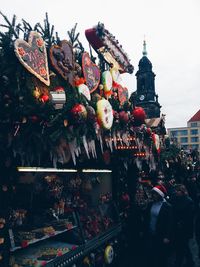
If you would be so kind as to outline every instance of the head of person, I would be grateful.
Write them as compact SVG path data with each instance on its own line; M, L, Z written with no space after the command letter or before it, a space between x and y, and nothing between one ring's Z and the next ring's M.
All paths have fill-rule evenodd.
M167 196L167 191L164 185L160 184L156 185L152 188L152 197L154 202L161 201Z
M186 185L181 184L177 184L175 187L175 191L177 196L181 196L188 195L188 192L185 186Z

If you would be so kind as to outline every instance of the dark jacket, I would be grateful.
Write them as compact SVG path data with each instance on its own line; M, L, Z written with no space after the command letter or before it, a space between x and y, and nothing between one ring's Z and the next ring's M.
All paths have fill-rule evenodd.
M163 203L159 212L156 225L156 229L155 236L157 240L162 242L164 238L171 240L173 231L173 219L172 206L167 202L163 202ZM148 237L149 232L150 216L151 208L153 203L149 203L144 215L144 235Z
M194 225L194 203L192 199L188 196L186 195L182 195L184 196L176 196L172 199L171 203L173 208L174 218L174 228L175 238L183 239L184 238L189 239L193 237Z

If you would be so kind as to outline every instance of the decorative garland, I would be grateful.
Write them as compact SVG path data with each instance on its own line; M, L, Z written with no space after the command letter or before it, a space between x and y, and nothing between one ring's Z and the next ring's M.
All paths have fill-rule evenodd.
M118 70L113 68L109 69L109 63L106 71L101 69L103 59L99 59L98 63L92 61L94 58L84 51L83 47L78 38L80 33L76 34L76 26L68 33L70 41L59 39L58 34L54 35L54 26L50 25L47 14L44 24L44 29L39 22L33 28L24 19L22 25L16 23L15 16L11 24L5 15L1 14L7 23L5 32L0 32L0 59L2 63L0 67L0 83L1 87L0 98L0 127L5 130L0 132L0 141L4 150L10 148L14 153L15 157L19 157L21 165L42 165L50 162L55 166L59 163L64 164L68 162L70 154L74 164L84 154L89 158L98 158L97 143L103 153L107 146L112 151L119 148L115 140L120 140L120 147L134 147L136 157L145 156L147 160L154 155L151 154L153 142L144 125L145 114L142 108L137 109L132 106L128 98L128 90L121 85ZM106 36L116 44L115 38L99 23L95 31L102 32L102 36ZM131 134L141 144L129 144L127 140ZM120 51L127 64L129 60L124 52L120 47ZM148 149L148 153L142 153ZM120 60L121 64L126 64Z

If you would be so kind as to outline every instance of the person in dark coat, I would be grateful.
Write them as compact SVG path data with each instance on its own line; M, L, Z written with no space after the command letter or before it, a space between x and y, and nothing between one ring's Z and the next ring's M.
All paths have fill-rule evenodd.
M145 250L144 253L146 260L145 266L158 267L163 267L167 266L168 259L170 250L172 236L173 230L173 217L172 208L170 204L164 199L167 193L166 188L162 185L155 185L152 190L152 197L153 201L149 204L145 212L144 217L144 246Z
M200 260L200 206L199 204L198 209L196 215L195 223L195 227L194 231L197 244L198 248L198 256Z
M172 208L173 206L174 220L174 239L175 261L175 266L178 267L182 267L185 260L186 266L190 267L194 266L194 264L192 256L189 245L189 240L193 237L194 227L194 203L192 199L188 196L188 193L186 187L182 184L177 184L175 188L175 192L176 192L174 196L171 200Z

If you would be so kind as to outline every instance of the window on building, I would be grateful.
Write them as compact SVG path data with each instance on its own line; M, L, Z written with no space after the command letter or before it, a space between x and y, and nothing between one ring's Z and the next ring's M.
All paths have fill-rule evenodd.
M190 132L191 135L197 135L198 133L198 129L191 129Z
M193 122L192 124L191 122L191 127L197 127L197 122Z
M188 138L186 137L181 137L180 140L181 143L187 143L188 142Z
M197 137L191 137L191 142L198 142L199 140L199 138Z
M174 131L176 130L170 132L171 136L172 137L176 137L178 135L178 131Z
M180 130L179 133L182 137L183 136L188 135L188 130Z
M195 144L191 145L192 150L193 149L197 149L198 150L199 149L199 145L198 144Z
M182 149L187 150L188 149L188 145L182 145Z

